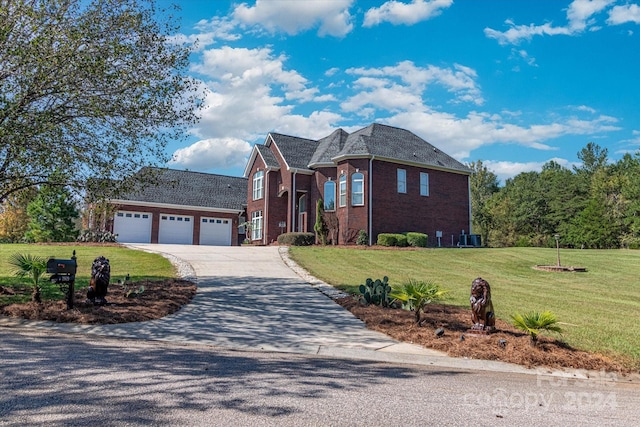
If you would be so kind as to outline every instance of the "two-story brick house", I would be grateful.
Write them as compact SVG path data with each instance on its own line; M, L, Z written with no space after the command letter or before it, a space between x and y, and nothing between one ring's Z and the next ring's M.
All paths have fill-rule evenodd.
M469 180L471 170L464 165L409 131L381 124L373 124L350 134L341 129L322 139L315 140L270 133L263 144L254 146L244 174L248 181L247 219L253 223L250 239L256 243L268 244L276 240L280 233L294 231L312 231L316 218L316 203L321 197L325 211L334 212L339 225L338 244L353 243L360 229L366 231L371 243L375 243L379 233L394 233L414 231L428 234L432 245L450 246L458 243L459 234L469 232L471 219Z

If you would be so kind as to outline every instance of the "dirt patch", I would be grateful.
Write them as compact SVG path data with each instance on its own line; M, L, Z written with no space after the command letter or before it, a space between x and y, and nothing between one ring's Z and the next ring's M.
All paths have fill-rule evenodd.
M33 320L47 320L56 322L90 324L109 324L135 322L158 319L173 313L189 302L196 293L196 285L192 282L175 279L163 281L144 281L131 283L127 288L134 289L144 286L144 292L135 297L126 297L124 288L120 285L114 284L109 285L107 297L109 304L105 306L95 306L91 303L86 301L86 289L75 291L74 306L72 310L66 310L66 301L45 301L41 304L32 303L14 304L0 306L0 315L23 318Z
M366 324L368 328L384 333L397 340L416 344L429 348L445 352L451 356L487 360L497 360L532 367L569 368L592 370L603 370L624 373L632 372L623 361L575 349L553 337L539 336L537 347L531 346L529 336L516 329L511 325L498 319L495 324L498 331L485 337L474 337L467 332L471 325L471 310L460 307L431 304L423 316L423 326L417 326L414 313L406 310L380 307L374 305L366 306L360 303L357 297L351 296L335 300L339 304L349 310ZM444 334L439 338L434 331L439 328L444 328Z

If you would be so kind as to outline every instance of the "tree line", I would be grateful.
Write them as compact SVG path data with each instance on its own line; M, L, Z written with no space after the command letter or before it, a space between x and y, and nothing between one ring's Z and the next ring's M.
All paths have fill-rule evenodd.
M475 234L481 234L484 245L495 247L526 246L556 246L555 236L559 235L560 242L564 247L610 249L615 248L640 248L640 152L625 155L616 162L609 161L607 149L590 142L577 154L582 164L571 169L562 166L554 161L547 162L540 172L523 172L508 180L501 187L495 173L489 171L482 161L473 162L468 166L472 169L471 182L472 218Z

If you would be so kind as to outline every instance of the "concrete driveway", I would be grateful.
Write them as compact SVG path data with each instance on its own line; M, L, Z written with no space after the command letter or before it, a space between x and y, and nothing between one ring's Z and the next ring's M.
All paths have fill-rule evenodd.
M159 320L137 323L110 325L70 325L48 324L50 328L71 332L91 333L108 336L203 344L245 350L283 351L310 354L331 354L339 350L352 349L400 352L404 354L442 355L418 346L400 343L383 334L367 329L362 322L304 280L284 263L277 247L231 247L172 245L137 245L133 248L164 254L186 270L191 267L198 284L198 291L192 302L175 314Z

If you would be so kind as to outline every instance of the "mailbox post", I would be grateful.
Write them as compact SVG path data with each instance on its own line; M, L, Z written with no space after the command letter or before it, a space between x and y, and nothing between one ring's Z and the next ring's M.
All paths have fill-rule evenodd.
M52 274L50 281L57 284L62 292L64 293L68 310L73 309L73 304L75 277L77 269L76 252L74 249L72 259L56 259L52 258L48 260L46 273Z

